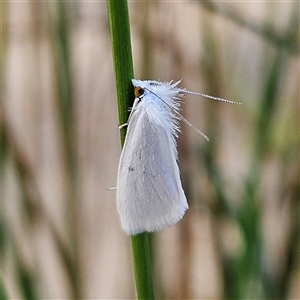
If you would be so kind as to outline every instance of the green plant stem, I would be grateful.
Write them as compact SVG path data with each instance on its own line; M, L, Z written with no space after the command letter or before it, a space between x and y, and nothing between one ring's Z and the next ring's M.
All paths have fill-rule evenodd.
M117 95L117 100L119 120L120 124L126 123L129 115L128 108L132 106L133 102L133 87L130 80L133 78L133 67L131 50L130 31L127 2L124 0L107 0L110 26L110 30L112 47L114 68L115 79ZM124 143L126 132L126 127L120 130L122 147Z
M137 235L131 236L132 254L133 252L134 269L136 285L137 299L145 299L149 300L154 299L153 285L152 281L151 262L150 256L149 237L147 231Z
M110 26L111 39L113 56L114 70L117 94L118 111L119 119L119 124L123 124L127 122L129 114L128 109L133 104L133 88L130 80L133 78L133 67L131 49L129 20L127 2L124 0L107 0ZM150 249L149 246L148 233L142 233L131 237L133 261L135 277L136 290L138 299L154 299L151 269ZM120 130L121 145L125 144L124 143L126 132L126 128Z

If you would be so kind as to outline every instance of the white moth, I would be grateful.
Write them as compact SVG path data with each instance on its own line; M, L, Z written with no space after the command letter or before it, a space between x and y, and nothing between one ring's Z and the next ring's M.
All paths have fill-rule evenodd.
M209 139L180 115L180 101L185 93L195 94L226 102L233 103L232 101L213 97L188 91L177 86L181 81L175 82L142 81L133 79L135 98L133 106L127 123L119 127L128 126L124 145L119 162L117 186L117 206L122 228L127 235L134 235L145 231L149 232L158 231L175 224L181 219L188 208L187 200L181 184L179 168L177 162L177 147L175 138L180 130L179 120L183 120L206 138Z

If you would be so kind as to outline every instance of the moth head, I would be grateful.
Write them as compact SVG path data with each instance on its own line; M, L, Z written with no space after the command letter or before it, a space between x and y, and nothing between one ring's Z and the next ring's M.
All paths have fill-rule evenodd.
M134 94L136 98L138 98L144 94L144 89L142 87L138 86L137 86L135 87L134 88Z

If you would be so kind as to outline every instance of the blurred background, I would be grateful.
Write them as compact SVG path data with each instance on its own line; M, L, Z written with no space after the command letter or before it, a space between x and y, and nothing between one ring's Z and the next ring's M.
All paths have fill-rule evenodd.
M189 95L185 98L182 115L211 138L209 143L184 124L178 142L181 176L190 207L183 219L174 226L151 235L154 284L157 299L299 299L300 272L299 267L299 197L299 2L263 2L142 1L129 3L133 57L136 78L167 81L183 79L181 85L190 90L242 102L244 106L237 106ZM55 2L49 1L14 2L2 2L1 119L1 272L0 299L133 299L135 295L131 258L130 239L121 231L116 210L115 191L106 188L116 186L117 166L121 150L119 136L113 68L106 3L81 1Z

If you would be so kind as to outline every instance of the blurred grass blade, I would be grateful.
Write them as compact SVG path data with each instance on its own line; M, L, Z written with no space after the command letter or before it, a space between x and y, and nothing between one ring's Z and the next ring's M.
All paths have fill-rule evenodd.
M65 145L67 167L70 175L74 177L75 168L75 153L74 149L75 141L74 142L75 135L74 128L75 130L74 117L74 103L70 59L71 56L68 37L68 28L66 3L62 1L55 1L51 10L51 24L53 31L53 35L52 51L54 59L55 74L57 94L58 104L62 128L64 147Z
M36 299L40 299L37 296L35 288L36 286L36 281L32 275L30 273L25 267L19 259L17 259L17 267L16 274L17 272L19 282L20 290L22 292L24 299L32 300Z
M48 2L49 26L50 35L52 39L50 44L53 63L54 88L57 94L56 101L58 112L61 137L61 141L63 146L63 162L65 166L66 176L65 180L66 202L67 218L65 222L69 248L59 252L63 255L62 259L66 260L65 264L68 268L69 279L71 286L73 299L82 299L82 292L81 273L78 243L79 219L78 215L79 207L77 175L78 166L76 154L76 148L75 115L73 88L73 81L71 67L71 56L69 36L69 26L68 9L71 3L63 1L58 1L54 2ZM60 243L57 248L61 249Z
M3 300L8 300L9 298L5 290L4 285L2 279L0 279L0 299Z
M297 33L295 33L299 31L299 3L295 1L295 7L294 11L297 16L298 13L298 19L295 15L295 21L293 24L293 34L279 34L275 28L267 24L259 23L255 22L253 18L249 18L246 14L242 15L240 11L237 11L225 2L221 3L221 4L215 1L198 1L202 6L209 10L222 15L227 18L231 21L241 26L246 28L259 35L266 40L271 42L279 48L284 48L293 54L299 55L300 51L299 42L299 36L297 39Z
M265 80L263 92L261 100L259 103L258 111L257 124L257 131L258 133L256 142L254 145L255 149L254 150L258 157L265 154L268 150L269 143L270 139L269 136L272 119L274 111L277 106L278 94L281 81L285 73L285 69L287 61L287 57L284 51L279 50L277 56L272 60L270 68L268 72L265 76Z

